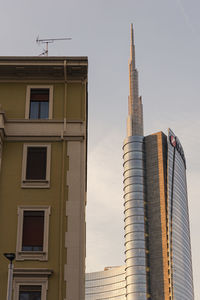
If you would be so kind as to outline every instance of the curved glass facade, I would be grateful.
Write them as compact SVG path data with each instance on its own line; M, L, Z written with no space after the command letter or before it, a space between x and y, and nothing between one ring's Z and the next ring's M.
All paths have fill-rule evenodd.
M105 271L88 273L86 275L86 289L85 300L102 300L100 299L109 300L126 300L126 291L125 270L125 266L121 266L119 267L114 267L105 269Z
M109 268L105 271L86 274L86 300L144 300L148 299L157 300L194 300L189 222L186 177L186 166L184 154L182 147L178 139L170 129L168 138L162 133L157 133L148 137L132 136L127 138L124 143L124 194L125 248L125 266Z
M194 300L193 287L192 265L191 256L190 232L189 227L188 204L187 194L186 171L184 153L181 145L178 139L171 130L169 130L168 149L168 209L169 231L169 243L171 264L170 262L171 270L171 287L172 299L179 300Z
M144 136L130 136L125 139L123 150L124 150L124 205L125 251L126 273L126 286L127 300L146 300L147 296L146 264L145 224L145 213L144 209L145 193L145 184L144 177L145 173L144 160Z

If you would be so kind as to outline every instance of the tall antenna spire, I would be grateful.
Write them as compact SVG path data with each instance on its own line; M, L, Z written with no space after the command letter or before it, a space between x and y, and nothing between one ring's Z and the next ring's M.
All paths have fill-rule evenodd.
M135 69L135 50L134 41L134 37L133 24L131 24L131 36L130 51L130 62L132 59L132 62L134 66Z
M130 49L129 70L129 91L128 110L127 131L127 135L130 136L143 136L143 117L142 100L140 96L139 98L138 91L138 74L137 70L135 66L135 52L134 37L133 24L131 24L131 38Z

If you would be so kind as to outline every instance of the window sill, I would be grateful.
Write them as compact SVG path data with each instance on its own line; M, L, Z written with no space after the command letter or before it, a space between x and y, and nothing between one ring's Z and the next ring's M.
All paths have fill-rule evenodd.
M25 120L29 120L31 122L45 122L53 119L49 118L29 118Z
M17 251L16 257L16 261L32 260L47 261L48 259L48 254L47 252L39 251L19 251L18 253Z
M21 187L24 188L50 188L50 181L48 180L23 180L21 184Z

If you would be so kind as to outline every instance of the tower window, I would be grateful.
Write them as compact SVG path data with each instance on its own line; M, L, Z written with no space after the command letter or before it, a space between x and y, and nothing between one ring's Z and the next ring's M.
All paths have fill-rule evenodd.
M23 224L22 248L22 251L43 251L44 231L44 211L24 211Z
M19 290L19 300L41 300L41 298L42 286L38 285L20 285Z
M29 118L32 119L48 119L49 117L49 89L32 89L31 87L30 96L30 105Z

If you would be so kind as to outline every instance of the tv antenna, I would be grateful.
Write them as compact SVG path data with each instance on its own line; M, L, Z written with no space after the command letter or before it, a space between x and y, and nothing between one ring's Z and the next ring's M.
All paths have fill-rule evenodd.
M36 38L36 42L37 44L41 44L41 43L46 45L45 49L43 49L43 52L38 56L48 56L48 45L49 43L53 43L55 41L70 40L73 38L55 38L49 39L51 38L47 39L40 39L39 36Z

